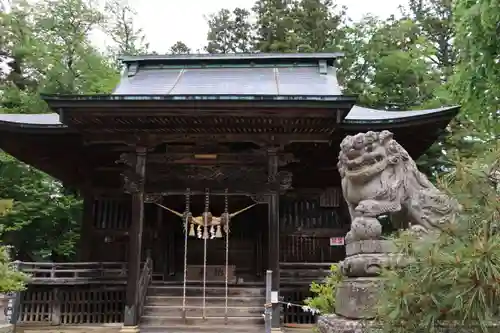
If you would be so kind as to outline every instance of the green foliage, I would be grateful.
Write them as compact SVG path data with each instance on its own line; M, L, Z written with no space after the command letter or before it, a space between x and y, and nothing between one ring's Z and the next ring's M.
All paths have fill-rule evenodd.
M187 54L191 53L191 49L184 43L181 41L177 41L176 43L171 46L170 51L171 54Z
M442 187L462 203L463 210L458 217L458 224L439 235L418 240L413 238L409 233L404 232L395 238L400 254L408 258L409 264L405 267L385 272L385 286L379 300L379 317L387 333L439 332L440 325L445 325L451 321L484 332L493 332L492 328L487 326L499 315L498 298L500 294L500 235L498 231L500 227L500 171L492 172L492 167L500 155L500 147L497 143L480 156L470 158L456 157L455 168L441 182Z
M212 54L219 53L224 53L247 52L251 51L252 45L252 27L249 21L250 12L248 10L240 8L235 8L232 12L227 9L222 9L216 13L208 16L207 20L209 28L207 35L207 45L205 49L207 52Z
M0 54L7 57L7 70L4 76L0 78L0 111L6 113L43 113L49 111L47 105L40 99L40 93L59 94L77 94L108 93L113 89L119 78L118 72L110 59L101 54L90 42L89 33L105 23L105 15L92 6L91 2L83 0L44 0L35 2L19 1L14 3L11 12L0 12ZM62 183L2 152L0 156L0 198L14 199L14 203L11 211L0 217L0 238L4 244L12 245L17 255L24 260L69 260L75 255L75 245L79 237L79 225L81 217L81 199L67 194Z
M11 261L9 253L9 248L5 246L0 246L0 293L15 292L24 290L29 276L17 270Z
M21 256L33 259L48 259L53 258L70 259L75 253L75 245L79 237L79 224L81 216L81 200L73 196L64 195L61 184L39 171L20 162L3 153L0 157L0 194L5 197L14 199L14 204L10 212L0 217L1 232L0 236L4 243L12 245Z
M500 69L500 44L498 22L500 22L500 0L480 0L476 1L466 0L459 0L454 2L454 10L455 16L454 25L456 32L456 43L458 50L458 65L455 72L452 89L457 101L462 104L465 112L460 116L461 124L477 135L486 142L498 140L500 131Z
M343 276L340 270L339 265L333 265L330 267L330 271L328 275L321 283L313 282L310 286L310 291L315 295L312 297L310 297L304 300L305 305L318 311L323 314L335 313L335 303L336 291L337 287L342 280Z
M104 24L106 34L114 43L108 50L119 68L121 65L117 58L121 56L144 54L149 53L149 45L143 32L142 29L136 27L134 23L134 19L137 14L135 10L130 6L126 0L110 0L106 2L104 15L105 19Z

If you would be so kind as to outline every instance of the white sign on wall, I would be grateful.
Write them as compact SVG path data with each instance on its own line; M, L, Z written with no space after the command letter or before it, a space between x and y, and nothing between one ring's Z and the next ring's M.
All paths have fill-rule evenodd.
M344 237L330 237L330 246L344 246L345 242L344 241Z

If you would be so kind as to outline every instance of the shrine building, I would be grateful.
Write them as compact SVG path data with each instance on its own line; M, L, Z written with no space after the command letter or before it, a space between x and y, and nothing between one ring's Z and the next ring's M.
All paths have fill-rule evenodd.
M302 304L312 281L322 279L331 264L344 259L343 237L349 229L350 218L341 193L337 161L340 142L345 136L367 131L389 130L415 160L433 144L459 110L457 106L415 111L389 111L369 109L356 105L357 97L344 94L337 80L335 64L341 53L180 55L123 57L125 70L117 87L108 95L43 95L52 112L45 114L0 114L0 148L27 164L45 172L81 194L84 203L78 263L21 262L19 267L32 275L29 287L16 298L13 320L20 324L41 323L55 325L115 324L138 329L193 327L202 332L207 325L213 328L231 326L231 332L254 332L248 327L261 328L265 300L266 270L273 271L269 287L278 294L281 301ZM314 317L298 308L273 304L272 328L292 323L313 323Z

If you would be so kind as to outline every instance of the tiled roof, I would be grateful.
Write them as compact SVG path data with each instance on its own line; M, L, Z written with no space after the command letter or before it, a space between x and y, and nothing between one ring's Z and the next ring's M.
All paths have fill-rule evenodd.
M269 66L267 67L233 67L165 68L141 68L132 76L124 76L113 94L118 95L210 95L218 96L223 95L247 95L300 96L341 96L342 92L337 80L334 67L326 68L325 74L321 74L318 66L301 66L275 67Z

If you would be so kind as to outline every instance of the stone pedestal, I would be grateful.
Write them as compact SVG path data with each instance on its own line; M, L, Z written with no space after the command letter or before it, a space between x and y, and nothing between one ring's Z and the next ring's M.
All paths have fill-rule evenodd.
M9 323L9 319L6 314L7 314L9 305L9 300L12 298L4 294L0 294L0 333L8 333L12 332L13 328L11 324Z
M321 333L363 333L373 332L374 324L372 320L375 316L374 308L381 285L381 281L379 276L382 269L399 263L394 255L394 246L392 241L382 240L358 240L350 242L346 246L346 259L342 262L341 267L342 272L345 277L341 284L338 286L336 296L336 314L323 316L318 319L318 327Z
M370 319L374 317L373 309L376 303L376 298L380 283L379 278L346 278L337 289L336 300L336 313L344 318L357 319Z

